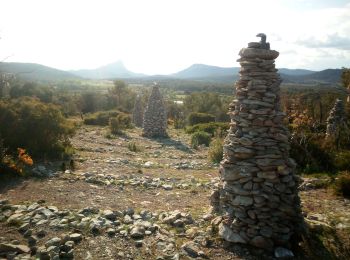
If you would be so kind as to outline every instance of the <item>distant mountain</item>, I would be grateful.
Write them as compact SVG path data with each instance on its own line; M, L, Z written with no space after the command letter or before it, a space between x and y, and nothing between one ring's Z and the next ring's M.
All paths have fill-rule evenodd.
M229 68L213 66L201 64L195 64L187 68L176 73L168 75L175 78L184 79L212 81L225 82L233 82L238 79L240 67L233 67ZM301 69L292 69L282 68L277 70L280 74L284 83L288 83L313 84L317 83L334 84L339 82L342 70L340 69L329 69L317 72L316 71Z
M16 74L16 76L25 80L51 81L83 78L92 79L113 79L117 78L130 79L137 79L137 81L142 81L147 82L151 80L155 81L160 80L171 80L172 83L175 80L188 80L194 82L220 83L233 84L239 77L239 67L221 67L202 64L194 64L187 68L176 73L165 75L153 75L151 76L133 72L128 70L121 61L119 61L94 69L90 69L70 71L64 71L38 64L30 63L4 62L0 63L0 71L10 73ZM342 69L328 69L320 71L315 71L300 69L294 69L280 68L279 71L284 83L309 84L336 84L340 82Z
M285 68L281 68L279 69L278 69L280 74L292 75L299 76L311 74L316 72L316 71L301 69L291 69Z
M304 75L291 75L281 74L282 78L283 79L285 83L292 83L311 84L315 84L319 83L328 84L334 84L339 83L341 79L342 69L327 69L325 70L319 71Z
M143 74L135 73L128 70L121 61L120 61L113 63L94 69L70 70L69 72L74 74L80 77L91 79L104 79L123 78L128 78L141 77L146 76Z
M240 68L234 67L227 67L229 68L213 66L202 64L194 64L189 67L176 73L169 75L176 78L184 79L205 78L215 78L220 77L233 76L232 77L238 73L239 69Z
M24 80L47 81L65 80L72 79L78 79L79 77L68 72L56 69L46 66L38 64L32 63L5 62L0 62L0 72L11 73L17 75L15 76Z

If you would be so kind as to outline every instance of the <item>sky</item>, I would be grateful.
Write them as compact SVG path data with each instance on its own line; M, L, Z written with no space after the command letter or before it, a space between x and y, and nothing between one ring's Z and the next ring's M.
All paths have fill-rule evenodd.
M0 61L37 63L63 70L80 69L91 69L121 60L129 70L139 73L152 74L167 74L176 72L196 63L227 67L237 67L238 52L250 42L260 40L254 36L258 33L265 33L272 49L279 51L280 55L276 61L277 67L319 70L330 68L350 67L350 0L209 0L52 0L0 0Z

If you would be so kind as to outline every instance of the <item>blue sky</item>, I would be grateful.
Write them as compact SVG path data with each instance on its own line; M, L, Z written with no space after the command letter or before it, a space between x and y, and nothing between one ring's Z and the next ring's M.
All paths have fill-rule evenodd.
M1 11L0 22L0 60L10 56L6 61L31 62L38 63L64 70L72 69L93 68L120 60L132 71L150 74L165 74L175 72L195 63L199 63L227 67L237 66L238 51L250 41L258 40L255 35L261 32L266 33L272 48L280 52L280 56L276 62L278 67L311 69L316 70L331 68L350 67L350 1L338 0L333 1L315 0L252 0L248 1L232 0L132 0L125 1L113 0L59 0L0 0Z

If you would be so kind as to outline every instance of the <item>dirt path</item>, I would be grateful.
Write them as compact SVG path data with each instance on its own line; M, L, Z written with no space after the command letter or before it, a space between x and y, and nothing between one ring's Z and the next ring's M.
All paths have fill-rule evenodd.
M189 136L178 130L170 130L170 139L153 140L140 137L140 129L129 130L126 137L107 138L107 128L82 126L72 141L76 149L75 160L75 170L62 172L59 168L62 162L47 164L41 170L53 176L45 178L32 178L0 184L0 201L4 199L9 200L12 206L2 206L4 216L0 226L0 242L27 243L28 237L18 236L18 227L25 217L19 217L18 226L10 227L6 224L10 215L17 213L29 216L30 220L39 214L45 215L48 208L54 215L43 219L43 226L32 225L30 229L37 239L36 247L46 251L47 247L42 248L45 243L54 237L59 237L74 232L84 235L82 241L76 244L72 253L76 259L187 259L191 253L200 258L206 257L212 259L256 259L247 248L237 245L228 247L211 235L210 221L215 216L207 215L211 190L218 181L217 166L209 162L207 158L208 148L191 149L189 145ZM350 229L350 210L349 201L335 197L327 190L318 189L301 192L304 211L310 219L334 227L342 232ZM152 230L150 234L141 236L137 240L130 238L132 231L142 219L145 230ZM111 221L103 215L106 210L123 213ZM38 201L40 206L32 211L27 207ZM46 235L40 239L35 233L45 229ZM98 209L92 213L81 213L84 208ZM138 152L129 150L131 144L136 144ZM163 215L169 218L173 217L172 221L164 222ZM255 249L255 254L259 256L264 252ZM57 212L47 206L54 206L58 208ZM140 212L151 212L145 217ZM95 227L99 235L92 233ZM132 220L128 225L128 215ZM83 227L84 220L89 224ZM67 252L57 249L62 254ZM35 214L39 209L43 212ZM108 230L113 234L109 235Z

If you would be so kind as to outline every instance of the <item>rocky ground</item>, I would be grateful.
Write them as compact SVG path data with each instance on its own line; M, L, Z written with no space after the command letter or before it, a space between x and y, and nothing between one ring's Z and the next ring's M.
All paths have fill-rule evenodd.
M247 247L225 243L217 237L215 223L220 219L209 213L209 197L212 189L217 183L217 165L210 163L207 158L207 147L194 150L189 147L189 136L178 130L169 130L170 138L158 140L142 138L140 129L129 130L125 136L109 138L106 128L82 126L72 141L76 151L73 170L69 162L65 162L66 171L61 170L63 162L37 162L33 170L35 177L7 181L0 184L0 258L17 259L68 259L72 258L79 259L187 259L195 257L201 259L241 259L276 258L276 252L265 252ZM334 196L330 190L319 187L317 179L306 179L301 191L302 202L310 233L294 252L295 256L300 259L316 259L345 258L350 256L350 206L348 200ZM138 151L132 150L135 143Z

